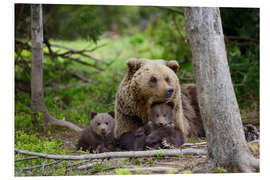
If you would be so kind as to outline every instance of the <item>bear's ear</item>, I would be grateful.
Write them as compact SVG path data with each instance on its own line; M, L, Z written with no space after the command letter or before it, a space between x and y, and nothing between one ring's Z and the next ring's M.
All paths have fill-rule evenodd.
M167 61L166 64L169 68L170 68L176 73L178 70L180 66L177 61L173 60L169 60L171 61Z
M142 66L145 61L146 60L142 59L131 58L127 60L126 63L127 64L129 73L133 74Z
M109 111L108 114L114 118L115 118L115 112L113 111Z
M97 112L92 111L90 112L91 118L92 120L97 114Z

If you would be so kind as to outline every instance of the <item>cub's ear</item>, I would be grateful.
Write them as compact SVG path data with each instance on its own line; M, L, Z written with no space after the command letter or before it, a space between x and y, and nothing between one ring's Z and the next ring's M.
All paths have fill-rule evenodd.
M108 114L114 118L115 118L115 112L113 111L109 111Z
M145 62L145 61L146 60L142 59L131 58L127 60L126 63L128 67L128 71L130 74L134 74Z
M178 70L180 66L177 61L173 60L169 60L171 61L166 61L166 65L170 68L176 73Z
M97 112L91 111L90 114L92 120L97 114Z

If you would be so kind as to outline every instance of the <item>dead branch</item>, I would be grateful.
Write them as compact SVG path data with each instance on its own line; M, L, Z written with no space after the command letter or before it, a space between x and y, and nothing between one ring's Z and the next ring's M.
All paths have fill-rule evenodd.
M50 44L51 47L56 47L61 48L67 50L68 50L68 51L62 54L57 54L60 55L76 54L78 54L82 56L87 57L94 60L95 61L103 62L104 63L103 61L97 58L96 58L89 54L89 52L92 52L97 49L104 46L105 45L101 46L97 46L94 48L90 50L85 49L79 50L74 49L72 48L57 44L51 43ZM88 54L85 53L88 52Z
M129 171L133 173L143 173L141 172L146 173L168 173L170 171L173 173L178 173L179 171L179 169L178 168L168 167L158 166L160 167L156 166L158 167L146 167L140 168L142 167L133 168L129 168Z
M70 70L67 69L66 71L73 76L87 83L90 83L91 81L91 80L84 76L76 72L74 72Z
M156 157L159 153L163 156L176 157L180 155L204 155L207 153L206 150L205 150L189 148L187 149L168 149L170 150L162 149L158 150L142 151L138 151L118 152L109 152L96 154L92 154L76 155L78 156L72 155L63 155L47 154L32 152L22 150L18 149L15 149L15 152L18 153L27 155L38 156L44 158L51 159L72 160L94 159L114 158L141 157Z
M207 146L207 142L201 142L199 143L185 143L181 146L195 147L203 147Z
M78 63L92 67L100 71L104 71L104 69L99 67L94 64L93 64L83 61L82 60L78 58L74 58L64 54L58 54L54 52L53 55L55 57L61 57L66 59L71 60ZM52 56L52 55L48 53L44 53L44 55L48 56Z
M165 9L178 14L184 15L183 11L179 9L173 7L163 6L156 6L154 7Z
M26 160L37 159L41 157L37 156L34 156L32 157L28 157L15 160L15 162L17 162Z
M92 167L96 165L100 165L103 163L101 162L96 162L98 163L95 162L93 163L87 163L89 164L82 165L78 167L77 168L77 169L82 170L83 169L87 169Z
M67 167L71 167L80 165L85 163L89 161L90 160L84 160L79 162L73 163L69 162L67 165Z
M53 83L51 87L47 87L46 89L53 89L60 90L72 88L76 87L77 88L83 88L89 85L89 83L80 83L82 82L74 84L69 85L71 84L65 85L61 85Z
M81 128L74 124L70 122L66 121L63 119L64 120L59 120L52 116L47 113L49 112L45 112L44 114L43 112L44 119L45 117L45 122L47 122L51 125L55 126L64 127L71 129L77 132L81 132L82 130Z
M59 163L60 162L63 160L57 160L55 161L54 161L50 163L44 164L44 163L41 165L31 166L33 167L22 168L22 170L29 170L37 168L43 168L44 170L44 167Z

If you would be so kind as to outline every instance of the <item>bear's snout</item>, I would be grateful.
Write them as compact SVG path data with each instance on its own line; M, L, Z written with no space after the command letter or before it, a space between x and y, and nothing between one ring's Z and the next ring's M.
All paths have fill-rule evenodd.
M167 91L167 98L170 98L172 95L174 91L174 89L172 88L168 88Z

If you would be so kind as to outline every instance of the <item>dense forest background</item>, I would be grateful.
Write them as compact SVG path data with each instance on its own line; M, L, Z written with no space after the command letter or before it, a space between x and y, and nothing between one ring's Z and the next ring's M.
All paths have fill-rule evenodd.
M113 6L71 5L48 5L43 5L44 51L44 94L46 106L51 115L59 119L65 119L83 128L89 124L91 111L100 112L106 112L114 109L114 102L117 89L126 71L125 61L131 57L155 59L177 60L181 67L177 74L181 83L195 83L194 76L192 70L192 57L186 41L186 33L184 29L184 17L181 7L173 7ZM70 139L69 130L58 128L51 128L45 132L42 125L43 121L33 122L31 112L31 90L30 85L31 63L31 37L30 4L15 4L15 11L15 147L36 152L64 154L74 149L72 139L63 145L63 138ZM240 108L243 122L259 125L259 43L259 8L220 8L229 65L236 95ZM23 167L25 162L17 162L15 167ZM59 174L65 173L64 169L58 168ZM32 163L41 163L42 160L38 159ZM26 172L15 171L19 175ZM17 159L21 155L16 155Z

